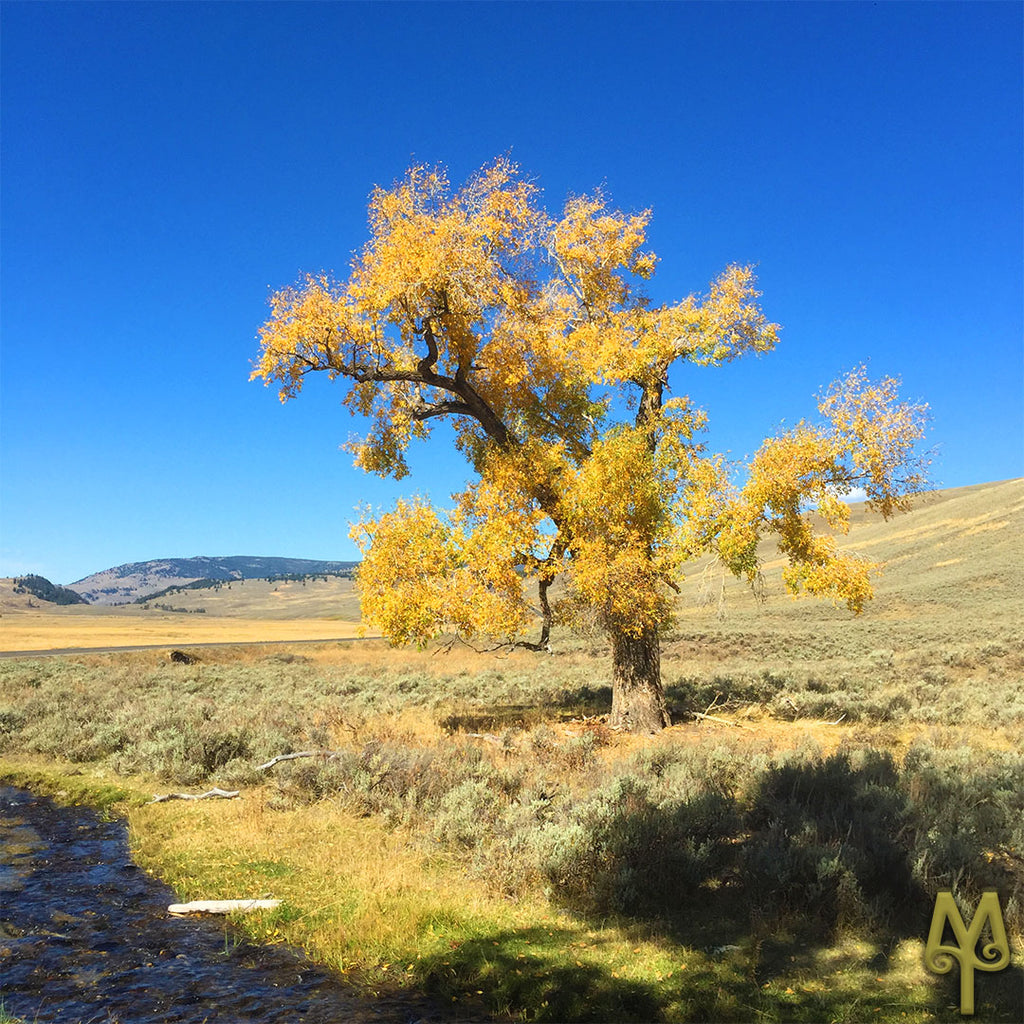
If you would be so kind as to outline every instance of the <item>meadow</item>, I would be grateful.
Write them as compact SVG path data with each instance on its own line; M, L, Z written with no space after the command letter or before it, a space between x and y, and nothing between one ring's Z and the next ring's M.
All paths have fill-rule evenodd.
M56 649L162 645L173 646L209 643L282 642L353 637L360 633L358 597L350 580L332 578L315 582L246 580L198 591L181 590L146 603L117 606L58 606L14 593L11 580L0 581L0 652L39 651Z
M608 730L610 663L600 636L564 635L551 653L480 653L461 647L395 651L378 641L206 649L193 664L171 664L165 650L0 661L0 776L127 815L137 862L171 882L183 899L275 896L281 908L238 924L263 941L296 943L367 992L409 987L452 1003L454 1017L478 1011L525 1020L933 1022L960 1020L958 977L928 974L922 956L936 890L951 887L967 912L985 888L997 889L1016 959L1008 971L977 975L977 1021L1024 1020L1024 632L1019 566L1024 486L1020 481L948 494L885 527L856 523L850 542L890 563L876 602L862 615L781 596L769 565L766 605L728 584L695 566L663 649L663 673L675 725L650 739ZM147 804L153 794L213 787L241 789L239 800ZM282 753L325 752L261 767Z

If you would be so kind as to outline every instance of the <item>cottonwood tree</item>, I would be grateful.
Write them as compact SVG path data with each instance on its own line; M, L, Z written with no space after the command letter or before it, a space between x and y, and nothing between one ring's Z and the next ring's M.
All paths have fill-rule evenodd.
M316 274L271 296L271 316L260 330L262 355L251 376L279 385L282 402L297 395L310 372L345 381L344 405L373 424L364 438L348 446L364 470L403 478L409 442L428 439L437 420L450 421L455 445L472 470L470 482L445 511L414 497L354 528L365 556L358 575L364 616L394 643L425 642L443 633L543 648L554 624L585 613L608 633L613 663L612 725L635 732L652 732L669 724L660 674L660 642L682 561L712 552L735 574L753 582L758 576L758 542L773 534L788 561L784 582L791 591L842 600L856 613L871 595L872 564L839 550L834 537L848 526L848 509L839 496L857 485L884 517L904 509L924 479L915 453L927 407L900 402L894 379L873 383L857 368L819 395L820 423L804 422L764 442L746 468L745 483L732 487L728 466L699 443L706 416L686 395L669 396L670 371L682 364L709 369L775 347L778 329L761 311L751 268L731 265L702 294L655 306L642 289L655 270L656 256L644 247L650 211L629 215L611 209L601 194L571 198L558 218L544 212L537 189L509 160L499 159L454 190L442 171L415 166L391 189L376 188L369 202L369 240L344 282ZM550 584L560 575L567 581L562 600L549 601ZM540 640L523 640L540 610ZM811 506L831 529L816 532Z

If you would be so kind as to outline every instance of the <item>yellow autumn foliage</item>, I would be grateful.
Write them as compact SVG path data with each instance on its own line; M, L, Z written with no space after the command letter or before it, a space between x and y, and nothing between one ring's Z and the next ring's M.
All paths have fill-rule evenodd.
M872 565L844 553L815 526L814 510L839 535L849 522L843 495L858 486L883 516L904 509L925 478L914 447L922 435L926 407L901 402L895 379L871 383L862 368L852 371L819 396L820 423L803 422L760 446L740 487L730 483L730 467L700 445L705 416L686 395L668 396L673 370L684 363L706 368L774 348L779 330L762 312L751 267L729 266L701 293L656 307L643 290L659 259L645 244L650 211L627 215L612 208L601 194L571 197L557 217L542 208L539 191L509 159L498 159L455 190L442 171L415 165L392 189L376 188L370 198L369 239L344 282L314 274L272 296L254 376L278 387L282 401L295 396L311 371L347 381L344 402L351 412L370 421L366 435L348 447L362 468L401 479L408 471L404 455L413 438L428 439L435 419L447 420L473 472L471 481L446 512L412 498L354 528L365 555L360 574L364 615L395 642L424 642L446 630L515 642L540 610L546 629L558 614L546 601L546 585L559 573L567 578L565 614L584 606L614 635L655 636L669 609L667 593L685 559L711 551L741 578L756 579L758 541L773 534L790 563L784 579L793 592L832 597L858 612L871 594ZM540 608L530 606L525 579L541 580Z

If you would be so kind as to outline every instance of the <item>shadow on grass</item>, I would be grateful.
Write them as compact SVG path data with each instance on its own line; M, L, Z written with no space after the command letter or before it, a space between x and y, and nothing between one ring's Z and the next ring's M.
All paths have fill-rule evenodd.
M557 899L590 922L640 923L674 943L722 962L708 971L716 978L716 1003L695 1005L683 992L687 1019L743 1020L745 1014L768 1020L886 1020L913 1011L930 1020L958 1017L958 982L923 974L920 962L906 963L906 950L927 938L934 897L915 876L914 862L933 848L922 830L922 808L911 806L907 785L890 755L866 750L854 756L839 754L818 761L775 765L762 774L754 791L741 802L723 793L705 792L684 800L672 799L650 779L627 777L581 811L573 837L553 860L547 874ZM1024 1021L1020 969L1011 966L1001 977L979 976L979 1003L991 1021ZM983 863L966 854L959 896L972 906L985 879ZM910 976L918 990L905 991Z
M697 676L681 677L665 686L665 698L674 722L686 719L693 712L702 712L712 705L725 709L760 703L769 703L786 687L787 679L767 672L757 677L736 678L718 675L709 680Z
M662 1001L653 986L617 976L613 969L575 957L574 949L580 932L539 927L499 932L466 940L448 953L417 960L417 973L428 996L469 1004L483 996L490 1011L502 1015L526 1012L528 1019L546 1021L662 1021Z
M416 961L416 987L439 1006L450 1006L458 1019L505 1018L560 1022L715 1022L719 1024L748 1024L752 1021L851 1024L941 1024L962 1021L957 977L922 980L904 948L876 945L873 956L863 941L850 941L836 945L805 942L798 933L782 934L769 941L746 935L739 943L682 952L667 945L658 965L651 966L651 939L646 940L647 976L632 976L631 964L618 962L605 949L593 957L581 947L579 930L537 927L478 935L443 953ZM1018 967L998 975L976 976L976 1019L983 1024L1019 1024L1024 976Z
M606 713L610 710L612 703L612 687L608 685L591 686L587 683L577 687L568 688L560 692L556 706L560 709L574 716L592 716Z
M562 691L550 702L541 701L535 704L493 705L466 709L443 718L439 723L445 731L493 732L505 729L527 729L556 720L604 714L611 709L612 691L610 686L597 686L583 685Z
M552 713L550 708L539 705L493 705L477 708L472 708L448 715L439 721L439 727L448 732L496 732L507 729L528 729L551 720Z

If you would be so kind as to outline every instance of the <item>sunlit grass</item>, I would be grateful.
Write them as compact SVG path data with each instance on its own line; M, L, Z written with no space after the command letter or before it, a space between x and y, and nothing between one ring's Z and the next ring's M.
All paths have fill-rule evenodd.
M184 646L207 643L259 643L356 637L359 633L358 623L335 620L262 620L227 618L199 615L193 616L156 613L105 615L91 610L89 614L64 614L54 611L5 616L0 634L0 651L33 651L151 645Z

